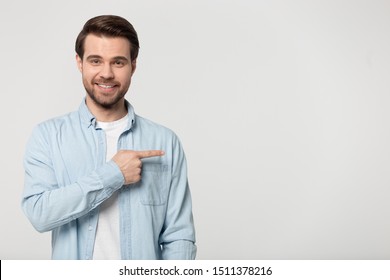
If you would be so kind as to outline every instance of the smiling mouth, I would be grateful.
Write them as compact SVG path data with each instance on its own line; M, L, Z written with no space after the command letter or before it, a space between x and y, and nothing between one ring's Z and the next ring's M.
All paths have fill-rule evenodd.
M106 92L111 92L114 88L118 86L118 84L108 83L102 83L96 82L95 85L99 87L99 88L105 92L108 91Z
M102 88L109 89L114 87L117 85L113 85L101 84L97 83L98 86Z

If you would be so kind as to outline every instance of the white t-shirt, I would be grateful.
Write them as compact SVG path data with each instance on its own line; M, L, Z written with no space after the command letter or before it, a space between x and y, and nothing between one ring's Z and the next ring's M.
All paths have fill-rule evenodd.
M114 192L111 197L102 203L100 207L97 230L96 233L94 250L93 259L99 259L108 260L110 259L117 260L121 259L120 242L119 211L118 192ZM119 137L124 130L128 122L128 114L123 118L113 122L97 122L97 126L105 130L107 147L106 156L106 161L110 161L117 152L117 146Z

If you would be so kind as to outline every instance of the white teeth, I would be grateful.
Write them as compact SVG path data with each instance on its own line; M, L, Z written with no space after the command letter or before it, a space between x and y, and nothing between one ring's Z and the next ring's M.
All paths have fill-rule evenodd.
M115 86L111 85L109 85L97 84L101 87L106 88L112 88Z

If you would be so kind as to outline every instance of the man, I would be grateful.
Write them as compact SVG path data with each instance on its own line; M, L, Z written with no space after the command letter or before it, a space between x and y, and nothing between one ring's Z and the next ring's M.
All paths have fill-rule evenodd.
M173 132L135 114L132 106L124 99L136 67L139 44L136 31L128 21L118 16L98 16L86 22L76 41L76 59L87 95L76 112L41 123L35 128L27 145L24 163L25 169L25 186L22 203L23 210L35 228L41 232L52 231L52 259L194 259L196 251L190 192L187 181L186 161L180 142Z

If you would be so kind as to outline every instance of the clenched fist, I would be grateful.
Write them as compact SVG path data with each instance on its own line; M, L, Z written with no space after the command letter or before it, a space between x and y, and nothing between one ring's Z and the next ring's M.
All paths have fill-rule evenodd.
M121 150L116 153L116 155L111 159L116 163L120 169L125 179L125 184L132 184L137 182L141 180L142 163L141 159L146 158L160 156L164 156L164 151L158 150L141 151L125 150Z

